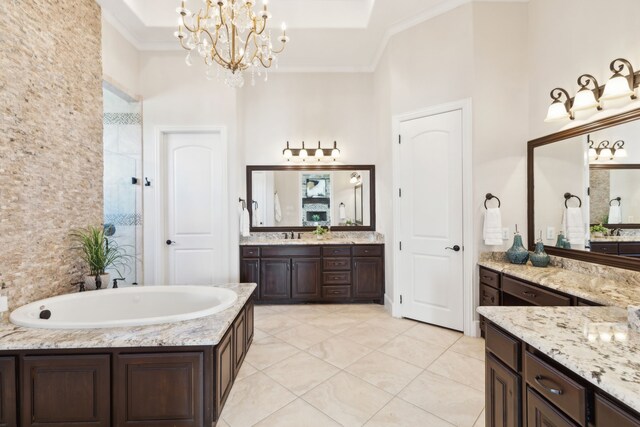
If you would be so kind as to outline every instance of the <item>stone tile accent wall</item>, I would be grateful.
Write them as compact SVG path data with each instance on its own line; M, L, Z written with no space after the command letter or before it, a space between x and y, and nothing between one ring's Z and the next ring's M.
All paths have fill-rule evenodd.
M596 170L592 169L590 172L590 190L591 188L590 207L591 215L590 222L593 223L606 223L605 218L608 218L609 211L610 191L610 170Z
M102 178L103 174L102 115L101 12L96 0L13 0L0 2L0 139L0 280L6 282L8 288L0 293L8 295L11 308L42 298L72 291L71 283L80 279L84 274L77 255L71 248L69 233L73 228L102 224Z

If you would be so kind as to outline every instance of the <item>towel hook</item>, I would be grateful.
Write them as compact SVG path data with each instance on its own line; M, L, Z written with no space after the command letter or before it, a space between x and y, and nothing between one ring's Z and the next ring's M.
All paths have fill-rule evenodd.
M487 201L494 199L496 199L498 202L498 208L502 207L501 206L501 202L499 198L490 193L487 193L485 197L484 205L485 209L489 209L487 207Z
M579 197L568 192L564 194L565 202L565 207L568 208L568 202L571 198L575 198L578 199L579 203L579 206L577 207L582 207L582 202L580 198Z
M612 204L615 200L616 201L618 202L618 206L621 206L621 197L617 197L615 198L610 200L609 205L610 206L612 206Z

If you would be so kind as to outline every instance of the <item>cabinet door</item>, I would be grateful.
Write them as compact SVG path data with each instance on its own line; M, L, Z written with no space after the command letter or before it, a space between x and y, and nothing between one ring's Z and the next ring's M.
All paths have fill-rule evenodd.
M246 318L245 323L246 321L246 350L247 352L253 339L254 331L254 304L253 300L249 300L245 307Z
M100 426L107 427L111 425L110 416L111 399L110 392L110 357L106 355L67 355L63 356L24 356L21 371L22 396L21 411L22 425L26 427L37 426L63 427L72 425L77 427Z
M293 299L319 299L321 296L321 260L318 258L301 258L292 260L292 277L291 286Z
M116 374L113 379L116 399L115 418L118 426L156 427L161 424L158 420L171 420L171 427L197 427L202 425L204 412L203 383L203 353L199 352L181 353L125 354L116 356Z
M291 289L290 258L285 259L262 259L260 266L261 271L260 280L260 300L288 300L290 297Z
M240 283L255 283L258 285L253 293L254 298L259 299L260 279L260 259L241 259L240 266Z
M16 373L15 370L15 358L11 357L2 357L0 360L0 427L12 427L17 425Z
M382 258L375 258L357 257L353 259L353 298L382 298L384 278L383 275L383 263Z
M233 328L230 328L215 349L215 411L215 417L216 421L220 416L222 409L232 387L234 378L234 365L233 342Z
M246 315L244 310L242 310L237 317L233 325L234 345L234 377L236 376L244 359L246 352Z
M519 427L521 418L520 413L521 408L520 385L521 381L520 377L505 366L492 356L487 353L486 364L486 423L487 427Z
M527 388L527 427L576 427L576 425L535 392Z
M595 398L595 413L596 427L605 427L609 426L622 427L640 427L640 418L636 417L612 402L596 393Z

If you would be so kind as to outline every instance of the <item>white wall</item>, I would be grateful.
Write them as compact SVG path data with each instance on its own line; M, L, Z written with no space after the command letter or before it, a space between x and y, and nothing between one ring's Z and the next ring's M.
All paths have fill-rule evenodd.
M132 97L137 97L140 93L140 70L139 59L140 55L139 51L120 34L116 28L102 16L102 53L103 79L128 95Z
M155 208L157 183L159 175L157 160L159 145L156 132L159 128L176 126L190 128L224 126L227 132L228 172L228 189L229 239L228 243L230 280L235 282L239 275L237 254L239 241L238 197L241 192L238 184L243 178L244 170L237 139L237 105L234 90L217 81L207 81L202 64L197 64L192 67L186 67L183 53L168 53L146 52L141 55L140 70L140 88L144 100L143 125L144 174L152 181L152 187L145 187L144 200L145 283L150 284L156 283L154 252L163 241L156 239L155 232L158 216Z

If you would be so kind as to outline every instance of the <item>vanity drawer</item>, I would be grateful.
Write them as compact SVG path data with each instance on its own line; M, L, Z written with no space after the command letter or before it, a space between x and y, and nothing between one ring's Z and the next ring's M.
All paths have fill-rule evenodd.
M324 246L322 249L322 255L325 256L334 256L332 257L341 256L350 256L351 254L351 248L348 246Z
M620 242L619 245L619 253L620 255L633 254L640 254L640 243L636 242Z
M500 300L499 291L492 287L488 286L484 284L480 284L480 306L500 306Z
M323 270L330 271L351 270L351 258L323 258Z
M351 284L351 272L346 271L344 272L323 272L323 284L327 285L336 284Z
M571 298L563 296L534 287L512 278L504 276L502 280L502 290L507 293L532 304L538 306L571 306Z
M256 258L260 257L260 248L258 247L243 247L242 250L242 257L247 258Z
M500 273L487 269L481 267L479 271L480 279L480 283L490 286L497 289L500 287Z
M351 298L351 286L322 286L322 294L323 298L335 298L339 299L344 298Z
M532 354L528 352L525 355L525 360L524 375L526 383L576 421L581 425L586 425L586 415L587 393L586 388L579 384L544 361Z
M381 256L382 254L382 246L378 245L357 245L353 247L353 257Z
M607 243L591 242L590 246L592 252L617 255L618 253L618 243Z
M609 425L619 427L640 427L640 421L623 409L596 393L595 398L595 418L597 427L605 426Z
M485 343L486 349L492 353L507 365L517 372L519 372L520 364L521 345L520 341L513 338L500 330L490 323L486 323Z
M301 246L289 245L287 246L275 246L263 247L261 251L264 258L275 257L288 257L292 256L319 257L320 255L320 247L308 246Z

